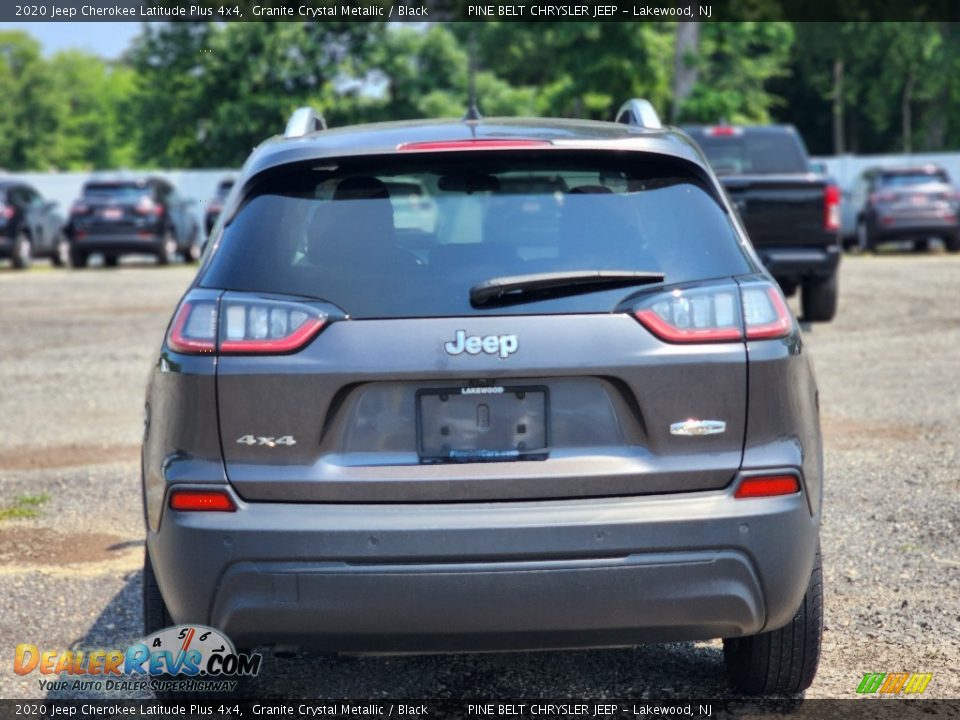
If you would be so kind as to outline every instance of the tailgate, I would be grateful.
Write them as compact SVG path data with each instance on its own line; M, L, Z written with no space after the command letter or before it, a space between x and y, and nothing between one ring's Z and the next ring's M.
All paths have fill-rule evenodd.
M745 346L741 343L678 346L660 342L631 317L624 314L528 316L335 321L301 352L284 356L224 356L219 359L217 396L227 475L243 499L267 501L364 502L478 501L631 495L716 489L728 485L741 464L747 393ZM692 418L726 422L726 432L695 437L671 434L671 425ZM451 354L444 346L458 347L477 337L473 350Z
M826 181L822 178L805 175L739 175L720 178L732 204L738 213L755 247L759 248L819 245L831 244L832 236L824 231L824 196Z

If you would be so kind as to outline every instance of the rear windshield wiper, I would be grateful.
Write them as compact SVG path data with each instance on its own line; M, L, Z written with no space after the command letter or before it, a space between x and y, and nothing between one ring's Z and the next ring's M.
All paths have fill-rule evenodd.
M664 274L656 272L632 271L602 271L592 270L519 275L493 278L473 286L470 291L470 301L473 306L505 305L533 301L540 299L584 293L613 288L658 283L664 281Z

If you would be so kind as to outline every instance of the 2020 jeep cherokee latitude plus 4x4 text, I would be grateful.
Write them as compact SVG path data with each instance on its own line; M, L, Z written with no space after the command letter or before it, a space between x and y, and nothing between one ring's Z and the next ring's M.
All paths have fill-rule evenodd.
M816 386L795 320L749 245L704 157L682 132L627 124L550 120L488 119L380 124L275 138L256 149L236 181L198 275L174 313L147 389L143 474L147 543L144 587L148 632L173 622L215 625L242 647L295 643L333 652L419 652L622 646L645 642L722 638L731 679L745 693L798 693L811 683L820 651L821 603L818 538L823 472Z

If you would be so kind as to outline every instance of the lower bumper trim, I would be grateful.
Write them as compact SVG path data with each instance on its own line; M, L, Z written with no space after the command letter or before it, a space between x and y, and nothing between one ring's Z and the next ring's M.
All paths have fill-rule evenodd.
M668 640L694 640L755 634L765 623L764 594L748 556L734 550L714 551L647 553L618 558L446 564L372 565L346 563L240 562L231 566L222 577L212 609L212 622L243 648L259 644L304 644L325 651L358 652L426 652L617 646Z

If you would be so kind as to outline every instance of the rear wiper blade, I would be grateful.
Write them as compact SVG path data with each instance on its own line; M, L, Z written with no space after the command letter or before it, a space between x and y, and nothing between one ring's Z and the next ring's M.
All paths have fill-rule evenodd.
M530 274L493 278L473 286L470 291L470 302L474 306L502 305L533 301L541 298L592 292L603 289L658 283L664 281L664 274L659 272L591 270Z

